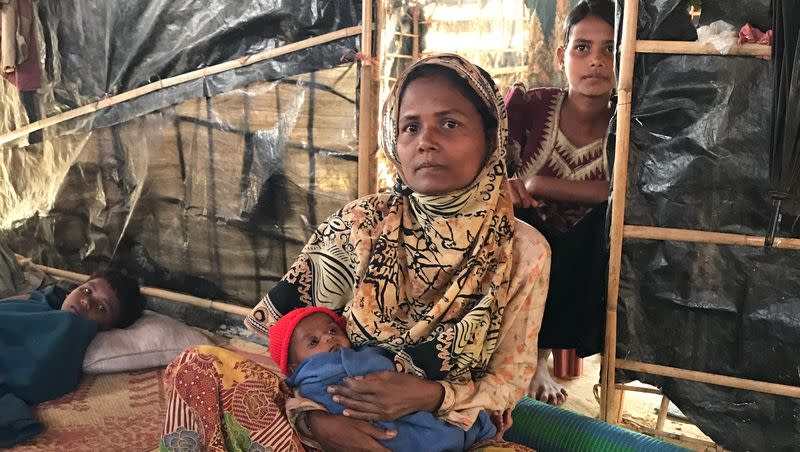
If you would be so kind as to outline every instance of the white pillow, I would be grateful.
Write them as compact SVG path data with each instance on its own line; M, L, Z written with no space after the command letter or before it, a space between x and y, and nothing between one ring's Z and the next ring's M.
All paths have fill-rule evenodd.
M166 366L179 354L187 348L196 345L213 344L205 335L189 326L167 316L146 310L141 318L126 329L116 329L98 332L87 348L83 364L83 373L94 374L120 372Z

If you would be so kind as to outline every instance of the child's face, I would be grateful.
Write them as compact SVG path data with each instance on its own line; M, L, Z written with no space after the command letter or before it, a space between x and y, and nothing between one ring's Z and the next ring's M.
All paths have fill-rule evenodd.
M120 303L114 291L110 285L105 279L97 278L89 281L83 284L74 290L68 295L63 304L61 310L71 311L90 320L96 321L99 330L107 330L113 328L119 318L120 312Z
M331 317L322 312L315 312L301 320L296 326L290 339L288 368L291 372L297 365L305 359L320 353L337 351L341 348L350 348L351 344L346 334Z
M400 104L397 143L401 177L408 186L416 192L428 195L445 194L465 187L472 183L485 162L487 150L486 135L481 117L475 106L466 98L443 75L431 75L412 80L407 87Z
M616 82L614 70L614 39L613 28L601 18L596 16L587 16L572 27L569 38L564 49L558 49L558 57L564 69L569 85L570 91L590 97L608 96L616 86Z

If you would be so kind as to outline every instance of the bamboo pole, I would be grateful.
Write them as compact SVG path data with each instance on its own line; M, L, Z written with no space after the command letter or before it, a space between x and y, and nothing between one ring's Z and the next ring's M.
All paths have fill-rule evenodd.
M617 411L615 405L617 397L611 395L616 392L614 387L615 371L617 315L617 301L619 285L624 218L628 173L628 156L630 140L631 105L636 33L638 14L638 0L627 0L624 5L621 43L620 46L620 66L619 73L615 157L613 170L612 207L611 217L609 269L605 344L603 358L603 372L601 398L601 419L607 422Z
M657 389L646 387L622 384L615 384L615 389L624 391L628 391L644 393L658 395L663 395L661 391Z
M191 305L239 315L246 316L250 313L251 308L235 305L221 301L210 300L180 293L157 288L142 286L140 290L143 295ZM84 282L91 276L88 275L55 268L49 267L34 263L30 259L23 256L16 255L18 262L22 265L29 265L57 278L65 279L80 283Z
M39 130L125 102L159 90L209 76L250 65L290 53L334 41L361 34L362 28L358 26L354 26L279 47L252 55L245 56L230 61L161 80L143 86L114 96L109 97L88 105L40 120L0 136L0 146Z
M629 418L625 418L623 422L625 428L645 434L664 441L697 451L710 452L717 451L724 452L725 449L712 442L677 433L658 431L650 427L641 424Z
M664 427L666 420L669 404L669 400L666 396L662 395L661 400L659 411L656 423L656 431L660 432L664 432Z
M657 227L624 225L624 237L634 239L646 239L668 241L678 241L698 243L707 243L725 245L763 247L765 243L765 237L727 233ZM800 239L777 237L774 242L772 248L800 250Z
M663 376L728 387L753 391L796 398L800 398L800 387L741 378L678 368L623 359L619 359L617 363L617 368Z
M710 44L702 44L696 41L670 41L648 40L637 40L635 45L637 53L678 54L703 55L723 55ZM771 46L762 44L750 43L743 44L734 44L728 53L724 55L733 56L771 57Z
M373 74L374 66L372 62L373 8L373 0L363 0L362 5L362 19L361 50L362 56L360 74L359 109L359 122L358 139L359 143L358 162L358 197L365 196L375 191L372 175L375 157L375 148L372 144L373 140L373 110L372 105L375 101L373 97Z
M412 41L412 60L417 61L420 57L419 53L420 49L419 42L419 29L420 11L420 7L416 6L412 10L412 30L414 37Z
M17 57L16 53L17 47L16 39L17 15L17 0L11 0L7 2L0 3L0 72L5 73L13 73L16 69L16 61Z

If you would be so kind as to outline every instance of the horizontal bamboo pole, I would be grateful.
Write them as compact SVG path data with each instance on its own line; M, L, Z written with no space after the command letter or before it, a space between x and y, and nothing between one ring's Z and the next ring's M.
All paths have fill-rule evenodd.
M244 67L290 53L334 41L361 34L361 26L354 26L322 35L243 57L176 76L157 81L129 91L103 99L97 102L49 117L35 122L0 136L0 146L39 130L65 122L145 95L166 88L231 70Z
M625 416L621 425L630 430L645 434L655 438L693 450L708 452L718 451L723 452L726 450L713 442L681 434L671 432L659 431L653 428L641 424Z
M624 225L624 237L630 239L645 239L671 241L680 241L698 243L708 243L724 245L763 247L765 243L765 237L736 234L682 229L642 226ZM800 239L776 237L772 248L800 250Z
M250 313L251 308L243 307L220 301L215 301L175 292L151 287L141 286L141 293L146 296L155 297L167 300L215 310L239 315L246 316ZM75 282L82 283L88 279L90 275L49 267L34 263L30 259L23 256L16 255L18 262L22 265L30 265L46 273L55 277L70 280Z
M671 41L649 40L637 40L635 44L635 49L637 53L678 54L707 55L723 55L709 44L702 44L696 41ZM744 44L734 44L726 55L733 56L771 57L771 46L762 44L750 43Z
M620 384L615 384L615 389L627 391L637 392L658 395L663 395L661 391L657 389L653 388L637 386L632 385Z
M800 398L800 387L773 383L709 373L678 368L623 359L616 359L616 368L662 376L678 378L698 382L747 390L796 398Z

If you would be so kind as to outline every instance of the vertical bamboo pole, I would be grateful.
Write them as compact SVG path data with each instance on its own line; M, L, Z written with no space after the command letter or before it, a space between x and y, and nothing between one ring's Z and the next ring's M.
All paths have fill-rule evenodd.
M617 415L620 410L615 406L621 398L613 396L615 389L614 384L616 360L617 306L619 287L625 206L628 174L628 160L630 136L632 85L638 12L638 0L627 0L624 4L623 22L620 49L620 66L619 73L616 136L613 178L609 268L605 346L603 358L603 384L602 388L601 419L607 422L618 423Z
M16 38L17 14L17 0L11 0L7 2L0 2L0 72L7 73L11 73L16 70L17 50Z
M362 55L360 73L359 122L358 139L359 143L358 162L358 196L362 197L375 191L374 175L375 159L375 146L373 146L373 139L376 135L373 130L373 110L373 105L376 101L373 97L373 77L374 66L372 62L373 56L372 46L373 36L373 0L362 0L362 30L361 51Z
M659 432L663 432L666 419L668 412L669 404L669 400L666 395L662 395L659 411L656 424L656 430Z
M419 6L414 6L412 12L412 32L413 36L412 39L412 61L417 61L420 57L420 41L419 30L420 8Z

